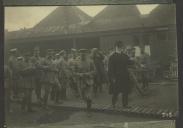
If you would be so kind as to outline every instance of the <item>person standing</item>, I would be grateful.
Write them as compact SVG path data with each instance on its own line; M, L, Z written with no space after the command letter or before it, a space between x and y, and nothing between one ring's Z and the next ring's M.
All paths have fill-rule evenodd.
M94 77L94 93L96 97L97 93L98 92L100 92L98 91L102 92L102 86L104 82L105 76L104 61L104 55L96 48L94 48L93 51L93 55L92 57L93 61L96 71L96 73Z
M8 65L6 63L4 66L4 81L5 95L5 109L7 112L11 112L11 104L10 106L11 99L11 95L12 87L11 89L12 77L12 72Z
M69 83L69 77L71 74L69 73L71 73L69 69L68 59L68 55L66 51L64 50L63 50L60 52L61 58L59 65L59 78L62 86L61 93L61 98L62 100L66 100L67 98L67 90Z
M55 70L54 75L55 79L55 83L52 87L51 94L51 98L56 104L59 103L60 96L61 90L61 85L59 79L59 67L60 59L60 55L57 53L55 56L55 58L52 64L52 68Z
M44 92L43 100L43 104L46 109L47 107L47 103L49 98L50 92L52 87L57 85L58 83L57 79L56 78L58 77L55 77L57 73L57 71L54 64L53 63L53 51L52 49L48 49L47 52L47 54L42 64L41 65L42 70L44 73L44 74L41 81L42 81L42 85L43 83L42 88L43 88L45 93Z
M41 82L41 78L43 74L43 73L40 67L41 67L41 62L42 64L43 59L44 58L40 57L40 51L39 47L35 47L33 52L33 56L31 58L31 63L35 66L36 70L34 76L34 81L35 81L34 83L36 96L39 103L41 102L41 84L42 86Z
M131 63L131 62L128 56L124 53L125 51L125 47L123 43L124 42L118 41L115 44L115 52L110 56L109 60L108 69L109 67L108 71L110 86L110 92L112 95L112 105L114 109L117 101L117 99L119 94L122 93L122 103L124 108L129 108L128 103L128 97L130 89L130 78L129 74L128 67Z
M87 52L89 52L85 49L82 49L78 52L80 52L81 56L80 60L78 62L77 71L76 71L77 73L79 85L80 94L82 98L85 102L87 106L87 110L90 110L92 105L92 89L94 69L94 65L90 59L87 58L89 58Z
M10 50L10 56L8 60L8 65L10 69L12 72L12 84L13 98L18 98L19 91L18 90L18 73L17 75L18 71L18 62L17 57L18 53L17 55L18 52L16 48L14 48Z
M35 71L36 71L34 66L32 62L31 64L30 58L30 54L28 52L25 56L23 61L20 62L22 62L21 67L22 65L20 72L20 74L22 79L21 83L22 81L22 89L21 89L23 93L22 102L22 110L24 111L33 112L32 107L32 94L34 87L34 77Z
M75 49L71 49L71 57L68 61L68 62L70 69L71 75L69 77L69 81L70 87L73 91L76 97L79 97L79 93L77 81L76 72L78 59L77 58L77 50Z

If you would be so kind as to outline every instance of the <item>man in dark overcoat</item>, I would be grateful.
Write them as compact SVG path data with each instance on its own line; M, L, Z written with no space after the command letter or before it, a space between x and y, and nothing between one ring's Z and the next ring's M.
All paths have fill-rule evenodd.
M130 78L128 68L128 66L132 63L129 58L125 53L125 47L123 43L124 42L119 41L115 43L115 52L110 56L108 65L109 67L108 72L110 84L110 90L109 90L112 95L112 105L114 109L117 101L117 99L119 94L122 93L122 103L124 108L129 108L128 103L128 97L130 89Z

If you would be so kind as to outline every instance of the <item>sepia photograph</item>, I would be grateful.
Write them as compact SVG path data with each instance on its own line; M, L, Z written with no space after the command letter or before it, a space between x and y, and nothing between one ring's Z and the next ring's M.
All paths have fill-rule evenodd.
M176 8L175 4L138 4L136 5L117 5L59 6L19 6L5 7L4 50L4 67L5 107L5 124L7 128L113 128L175 128L175 120L178 114L178 64L177 41L176 18Z

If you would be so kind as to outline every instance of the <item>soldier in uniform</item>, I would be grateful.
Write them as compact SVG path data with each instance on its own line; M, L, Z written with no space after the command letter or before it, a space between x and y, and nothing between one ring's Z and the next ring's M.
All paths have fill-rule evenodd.
M22 60L20 65L22 66L22 67L20 71L20 75L21 75L20 77L22 78L21 81L22 86L21 89L23 93L22 102L22 110L25 111L25 110L29 112L33 112L32 107L32 92L34 88L34 77L35 71L36 71L34 66L32 62L31 64L30 55L30 53L27 53L25 56L23 62Z
M128 68L128 66L132 63L129 58L124 52L125 47L123 43L124 42L119 41L115 43L115 47L116 49L114 53L110 56L109 61L109 65L108 63L109 68L108 70L110 85L110 89L112 96L112 105L114 109L117 101L117 98L120 93L122 93L122 100L123 106L124 108L128 108L128 96L130 88L130 78Z
M6 110L7 112L11 112L11 107L10 103L11 99L11 95L12 87L11 89L12 76L12 72L8 65L4 65L4 80L5 94L5 104Z
M58 75L58 71L53 62L53 51L52 49L48 49L46 58L45 59L42 64L42 69L44 73L43 80L42 78L43 88L45 92L43 99L43 103L45 106L46 107L50 93L50 91L53 86L57 86L60 87L60 83L59 83L57 75Z
M62 100L66 100L67 98L67 90L68 86L69 76L71 76L70 68L69 66L68 59L68 55L65 50L63 50L60 52L61 58L61 59L59 63L59 76L60 82L62 86L61 93L61 98Z
M94 66L91 60L88 59L87 52L89 52L85 49L81 49L79 52L81 53L81 57L79 61L78 62L77 71L77 75L79 80L78 87L79 85L80 94L82 98L86 103L87 107L87 110L90 110L91 109L92 101L92 90L93 78L94 70Z
M77 82L76 72L77 66L77 60L78 62L77 55L77 50L75 49L71 49L71 57L68 61L71 73L71 75L69 77L69 83L71 88L74 92L75 96L78 97L79 96L79 92Z
M93 48L93 54L92 58L95 66L96 72L94 79L94 93L96 96L98 91L102 92L102 86L104 82L105 72L104 65L104 61L103 63L104 59L104 55L100 52L99 51L96 47L94 50Z
M38 47L35 47L34 49L33 56L31 58L31 63L33 63L34 67L35 65L36 71L34 75L35 91L38 102L41 102L41 84L42 86L41 82L41 78L43 74L43 73L40 67L41 67L41 62L42 64L43 59L44 58L40 57L40 51Z
M144 90L148 88L149 82L149 69L150 65L149 67L150 63L150 56L143 51L145 50L141 50L141 55L139 59L140 59L141 74L142 89Z
M53 62L53 68L54 68L56 72L55 73L55 80L57 84L56 83L53 87L52 85L51 98L55 103L59 103L60 96L61 90L61 85L59 79L59 70L60 56L58 52L55 56L55 60Z
M10 56L8 62L9 67L12 72L12 84L13 98L17 98L18 96L18 88L17 90L18 83L17 78L18 74L17 76L17 69L18 71L17 66L17 62L18 64L17 57L17 49L15 48L13 49L11 49L10 52Z

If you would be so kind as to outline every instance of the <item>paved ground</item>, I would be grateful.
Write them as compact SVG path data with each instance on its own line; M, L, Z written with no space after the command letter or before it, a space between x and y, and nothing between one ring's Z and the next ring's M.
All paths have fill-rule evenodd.
M151 118L144 118L137 116L129 116L123 115L109 114L99 113L95 112L89 113L81 111L73 111L63 110L51 109L51 108L46 110L38 108L36 108L36 112L32 113L24 113L20 111L19 105L15 104L13 106L14 111L10 114L6 114L6 116L7 124L8 128L59 128L74 128L72 127L81 128L110 128L119 128L117 127L126 125L125 122L129 122L128 123L129 128L135 128L135 126L138 126L139 128L143 128L142 123L147 123L143 126L147 126L150 128L154 128L154 126L160 126L155 128L165 128L161 126L168 126L172 125L169 121L168 123L158 122L164 120L159 120ZM140 122L138 123L134 123L132 122ZM168 127L171 128L175 128L173 127Z
M177 110L178 102L178 87L176 83L177 82L161 82L157 83L151 83L149 87L149 89L147 93L147 96L142 96L134 89L132 93L130 94L129 99L129 105L133 107L134 106L138 106L144 108L166 109L170 110L175 111ZM106 87L105 89L102 93L98 94L98 96L93 98L93 104L94 106L103 107L107 107L111 106L111 95L108 94L108 90ZM63 102L64 103L59 105L64 105L80 107L85 107L85 105L83 101L79 98L75 98L77 97L73 96L72 91L68 91L68 96L67 100ZM121 98L119 95L117 107L121 107L122 106L121 102ZM48 103L53 104L51 101Z
M152 121L156 121L157 119L149 117L150 118L145 118L141 116L135 115L112 114L106 113L93 112L89 114L83 111L77 111L70 109L55 108L51 108L47 110L42 109L35 106L36 112L32 113L21 113L20 107L17 103L13 103L13 113L6 114L6 121L7 119L8 128L25 128L29 126L37 128L57 128L55 126L70 128L70 127L91 128L100 128L104 126L95 126L89 124L97 124L104 125L108 124L113 125L113 123L123 123L119 125L123 125L125 121L126 122L137 122ZM166 82L162 82L157 84L158 83L151 84L148 95L144 97L140 96L135 90L130 96L130 105L134 106L135 105L150 108L155 107L153 108L167 109L167 108L176 110L177 104L177 87L174 83ZM93 106L103 107L104 106L110 106L110 102L111 96L107 94L106 90L97 96L94 100ZM68 98L64 103L56 106L61 106L86 107L82 100L78 99L71 95L70 94ZM170 124L165 123L161 125L160 121L159 123L150 123L148 127L151 128L158 126L157 128L163 128L162 126L166 127ZM137 125L133 123L128 125L133 128ZM143 128L141 124L138 124L139 128ZM120 101L117 107L121 107ZM54 105L50 100L49 104ZM54 125L55 127L50 127ZM147 124L143 126L147 126Z

